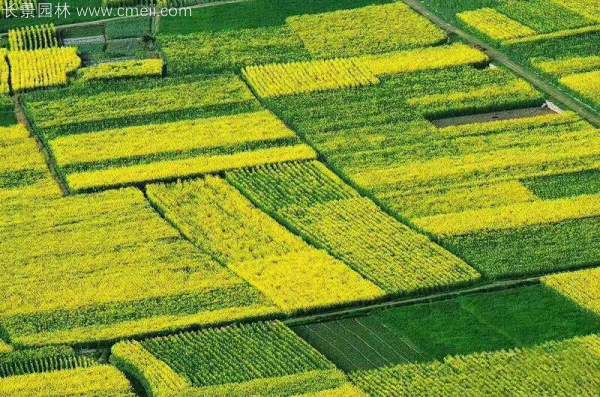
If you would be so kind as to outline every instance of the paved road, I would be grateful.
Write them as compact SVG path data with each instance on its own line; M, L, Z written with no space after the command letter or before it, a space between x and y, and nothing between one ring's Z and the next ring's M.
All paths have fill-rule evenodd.
M526 80L553 99L562 104L575 111L582 117L597 127L600 127L600 115L598 111L586 103L560 90L555 86L542 78L536 75L520 64L515 62L502 52L471 34L447 22L443 19L432 12L417 0L402 0L416 11L447 31L457 35L467 42L479 47L492 59L510 69L516 74Z

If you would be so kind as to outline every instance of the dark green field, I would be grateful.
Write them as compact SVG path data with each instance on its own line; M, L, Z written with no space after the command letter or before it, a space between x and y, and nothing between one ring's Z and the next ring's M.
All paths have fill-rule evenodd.
M411 362L424 362L442 358L448 355L465 354L529 346L552 340L558 340L591 333L600 329L600 319L543 286L535 285L495 292L467 295L454 299L383 310L366 316L295 326L294 331L304 338L341 368L350 371Z

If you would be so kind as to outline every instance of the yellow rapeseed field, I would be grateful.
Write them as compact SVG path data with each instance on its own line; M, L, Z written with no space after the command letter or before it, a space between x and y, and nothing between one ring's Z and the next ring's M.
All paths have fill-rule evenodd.
M535 35L536 31L531 28L524 25L491 8L484 8L476 10L463 12L456 14L458 18L471 27L496 40L504 40L517 38L527 36Z

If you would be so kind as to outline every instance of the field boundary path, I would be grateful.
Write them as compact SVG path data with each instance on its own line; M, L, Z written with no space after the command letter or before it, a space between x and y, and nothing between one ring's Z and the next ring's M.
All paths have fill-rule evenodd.
M600 128L600 114L592 107L580 100L562 91L552 84L528 70L522 65L513 61L509 56L484 41L446 21L428 9L417 0L402 0L414 10L445 30L456 35L471 44L481 48L490 58L502 64L511 70L520 77L526 80L539 89L560 103L570 108L595 126Z

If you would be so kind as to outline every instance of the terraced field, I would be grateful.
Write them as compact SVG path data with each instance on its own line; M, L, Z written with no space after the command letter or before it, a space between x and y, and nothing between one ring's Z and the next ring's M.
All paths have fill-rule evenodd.
M600 4L595 0L454 0L251 0L231 2L168 1L150 4L174 14L102 20L91 15L41 20L36 0L0 1L2 7L32 8L33 17L2 15L0 21L0 83L0 267L0 396L54 396L346 396L595 396L600 388L600 283L600 88ZM71 6L139 9L147 2L108 0L75 0Z

